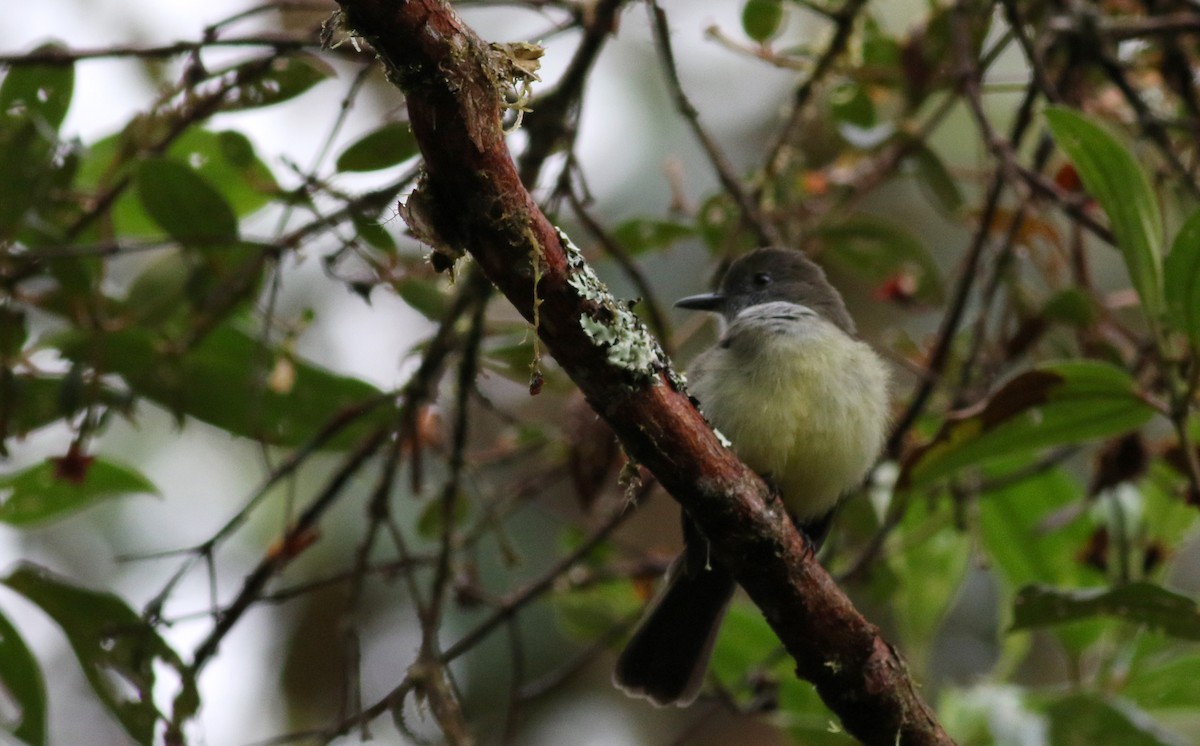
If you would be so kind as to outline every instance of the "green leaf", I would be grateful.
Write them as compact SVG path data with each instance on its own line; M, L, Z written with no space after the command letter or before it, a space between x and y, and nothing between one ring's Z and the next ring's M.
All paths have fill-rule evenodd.
M397 292L407 305L431 320L439 320L444 317L448 307L448 300L444 289L436 278L409 277L398 281L394 285Z
M31 653L17 630L5 616L0 613L0 684L6 696L6 705L16 707L17 713L6 712L3 728L21 741L32 746L44 746L47 742L46 715L46 694L44 678L36 660Z
M88 194L100 193L112 187L123 179L132 176L138 162L134 157L138 144L134 142L136 127L131 123L123 131L107 136L87 145L83 152L79 168L76 173L74 188L77 192ZM125 189L107 211L113 234L129 237L161 236L162 232L144 211L134 189Z
M777 710L771 716L772 721L777 721L791 738L792 743L805 746L860 746L860 742L840 728L813 686L797 677L785 662L773 669L771 679L779 685Z
M1116 137L1078 112L1062 107L1052 107L1044 113L1054 138L1074 164L1085 187L1108 216L1112 230L1150 324L1156 328L1165 313L1162 263L1163 229L1160 211L1149 177L1138 162Z
M390 254L394 253L397 248L397 244L393 236L384 226L377 215L366 215L358 211L351 213L351 219L358 238L374 248Z
M642 600L638 598L631 583L620 581L597 582L584 587L553 594L551 598L558 623L565 633L577 639L591 642L609 635L614 627L633 617L642 606Z
M234 327L222 325L208 334L200 344L182 356L165 351L158 335L145 329L129 328L98 337L80 331L68 331L50 340L69 359L99 366L99 370L119 374L137 394L148 398L180 416L190 416L240 436L282 446L300 446L337 417L352 414L357 407L379 400L381 391L358 379L336 375L318 366L299 360L287 359L293 373L282 385L268 386L262 368L266 355L257 339ZM387 415L385 406L341 431L322 447L338 449L352 446Z
M1174 647L1170 652L1157 656L1156 665L1141 664L1135 668L1121 690L1121 694L1147 709L1184 709L1195 710L1198 705L1194 690L1196 682L1200 681L1200 654L1181 654Z
M778 638L756 606L736 599L731 605L721 626L710 667L710 676L718 682L722 691L739 704L749 705L761 700L765 685L777 684L778 709L774 714L799 745L810 746L848 746L859 743L843 732L834 731L831 726L835 721L811 685L795 677L794 666L789 656L780 655L781 647Z
M212 245L236 241L238 237L238 219L224 198L209 182L183 163L167 158L152 158L139 163L136 175L136 185L138 196L147 214L171 237L184 244Z
M875 72L900 70L902 51L899 43L896 38L888 34L870 12L863 12L862 17L862 33L861 50L863 65L868 68L873 68Z
M418 151L416 140L406 122L391 122L365 135L349 146L341 153L336 162L336 169L341 172L363 172L384 169L401 163L417 155Z
M903 550L888 554L887 563L892 572L888 583L895 624L906 659L915 672L926 672L942 621L959 591L967 569L971 542L967 533L950 529L953 519L947 506L925 501L915 501L906 511L897 535L903 546ZM931 567L939 568L937 573L928 572Z
M904 466L901 483L910 487L928 484L964 468L1007 456L1033 453L1045 448L1118 435L1140 427L1153 417L1155 410L1139 397L1134 382L1127 372L1110 364L1093 361L1066 361L1042 366L1013 378L992 395L980 409L947 421L933 441L913 454Z
M1021 480L1002 482L1001 488L988 491L979 501L979 534L997 578L1001 581L1002 619L1009 616L1017 590L1033 583L1077 587L1104 583L1103 572L1079 559L1097 525L1089 514L1079 515L1064 523L1063 516L1085 499L1082 485L1062 469L1051 469ZM1054 635L1067 651L1080 655L1109 628L1103 620L1087 620L1055 628ZM1029 636L1009 635L1003 639L1002 654L1014 665L1028 653ZM1027 460L1014 459L987 470L988 476L999 476L1032 463Z
M28 119L14 122L3 118L0 122L0 171L4 176L0 180L0 240L5 240L18 230L27 212L39 197L40 187L52 145L43 138L34 122Z
M162 325L170 321L180 313L191 311L191 306L186 301L186 291L193 267L184 250L169 250L162 253L146 264L130 285L125 302L132 319L137 323Z
M42 64L11 68L0 87L0 117L12 119L26 119L33 122L37 127L54 132L59 129L69 108L72 99L75 73L73 64L51 65ZM66 51L63 46L52 43L38 46L32 53Z
M902 273L911 276L915 283L914 296L920 301L931 304L941 303L943 288L937 267L924 243L901 226L886 220L867 215L857 215L837 223L821 225L811 235L824 241L827 249L822 256L824 260L875 283L885 282Z
M1186 500L1179 499L1177 473L1170 465L1155 458L1151 463L1147 478L1139 481L1138 488L1143 504L1141 510L1139 534L1151 542L1161 542L1171 547L1183 546L1188 540L1188 535L1200 520L1200 512ZM1151 547L1141 546L1143 551Z
M444 508L441 500L431 500L422 509L416 523L417 534L423 538L436 539L440 537L444 530ZM469 501L460 494L453 504L453 514L451 518L454 526L461 526L468 517L470 510Z
M235 215L243 217L265 206L280 190L272 172L257 156L250 141L242 134L231 131L216 132L192 126L168 148L164 156L178 163L190 165L208 187L215 188ZM76 177L75 188L80 191L93 192L107 188L123 177L134 173L141 161L134 157L143 144L137 141L136 128L128 128L122 132L103 138L87 148ZM136 189L125 191L114 203L110 211L114 232L130 237L161 236L164 232L144 208Z
M199 176L217 189L238 217L250 214L269 203L272 197L279 192L279 187L270 169L259 159L251 141L242 133L228 130L215 132L198 128L191 128L168 149L167 155L179 162L191 165Z
M63 474L58 459L52 459L12 474L0 475L0 522L20 527L56 520L105 500L125 495L140 494L159 494L157 488L143 476L130 468L97 458L85 467L79 477Z
M148 746L153 742L156 722L160 717L153 699L156 662L163 662L183 678L183 689L195 691L195 683L177 654L161 639L151 626L116 596L79 587L45 569L29 563L22 563L1 582L39 607L62 629L89 683L100 700L136 742Z
M951 216L956 216L964 209L965 201L956 179L952 176L939 156L922 141L918 140L910 145L907 161L912 166L917 184L931 197L931 201L943 212Z
M0 361L10 361L17 356L23 348L28 335L26 312L20 308L5 304L0 306Z
M844 82L833 88L829 95L829 101L830 111L835 121L840 124L848 124L860 129L870 129L879 124L875 106L865 86L856 83Z
M1050 297L1042 308L1041 316L1047 319L1078 327L1086 327L1094 322L1098 314L1095 301L1090 294L1077 287L1072 287L1063 290Z
M742 25L748 37L757 42L763 43L776 35L781 27L783 18L783 7L782 0L747 0L743 8L742 19Z
M774 672L779 659L780 641L757 607L742 600L735 600L729 607L725 617L720 626L709 669L711 677L739 702L747 702L754 696L748 684L757 678L756 674Z
M226 73L235 76L236 84L227 96L221 107L223 111L236 111L273 105L295 98L327 78L337 75L330 65L317 57L306 53L296 53L286 57L276 57L270 63L270 67L265 73L261 72L264 60L258 59L239 64Z
M748 251L758 247L759 243L754 237L753 232L743 230L742 213L726 192L718 192L702 203L697 215L697 234L712 253L724 255L735 255L741 250Z
M68 65L35 65L11 69L0 84L0 175L0 241L10 237L16 232L27 212L47 198L53 179L63 170L55 161L55 151L59 144L58 131L70 105L74 84L74 66ZM34 52L61 51L61 46L51 44L38 47Z
M1098 571L1077 561L1076 557L1093 529L1093 523L1084 515L1051 531L1045 530L1045 521L1068 506L1077 504L1084 498L1082 485L1061 469L1050 469L1026 479L1011 483L980 496L978 525L980 541L1005 590L1015 593L1016 589L1035 583L1065 585L1080 585L1103 580Z
M637 255L650 250L661 249L695 235L695 230L692 226L676 222L643 218L634 218L621 223L612 232L612 238L632 255Z
M1152 719L1128 702L1117 698L1106 698L1092 693L1072 693L1052 701L1045 707L1050 723L1050 736L1047 742L1057 746L1173 746L1180 743L1179 739L1156 726Z
M1175 328L1187 335L1193 350L1200 354L1200 209L1189 217L1177 234L1164 264L1165 292L1169 320Z
M101 384L85 387L77 376L50 376L23 374L0 375L0 421L7 424L7 436L22 436L62 418L71 416L87 403L84 397L89 397L92 401L121 409L127 404L126 398L110 387Z
M1061 589L1036 585L1022 588L1014 602L1014 630L1044 627L1103 616L1144 625L1181 639L1200 640L1200 612L1195 601L1150 583L1135 582L1108 589Z

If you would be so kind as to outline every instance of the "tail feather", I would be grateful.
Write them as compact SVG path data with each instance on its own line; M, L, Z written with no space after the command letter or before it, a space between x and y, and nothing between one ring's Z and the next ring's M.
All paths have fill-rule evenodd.
M659 706L691 704L700 690L721 622L736 586L731 574L718 565L698 562L685 549L672 564L663 587L649 607L618 660L613 676L614 684L630 695L644 697Z

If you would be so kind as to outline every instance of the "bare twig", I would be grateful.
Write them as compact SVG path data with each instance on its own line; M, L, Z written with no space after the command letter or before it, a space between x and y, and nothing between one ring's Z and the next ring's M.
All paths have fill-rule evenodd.
M746 192L741 181L734 172L733 167L716 142L701 125L698 112L684 91L677 72L666 15L655 1L651 0L647 6L651 17L651 25L667 83L678 110L701 145L714 169L723 188L738 206L744 220L751 228L762 245L784 246L783 238L775 226L767 220L750 194Z

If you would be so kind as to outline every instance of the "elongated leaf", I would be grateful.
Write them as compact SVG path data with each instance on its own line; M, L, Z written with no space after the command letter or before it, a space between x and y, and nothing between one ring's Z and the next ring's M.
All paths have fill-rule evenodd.
M164 355L157 335L144 329L129 328L97 339L77 331L66 332L53 341L68 359L97 364L107 371L121 375L135 392L182 416L190 416L238 435L277 445L294 446L302 444L336 418L380 397L380 391L362 380L340 376L301 360L289 361L294 373L285 386L268 386L261 371L263 352L257 340L237 329L225 325L211 332L199 346L182 356ZM324 445L328 448L343 448L352 445L385 414L377 413L374 418L360 421Z
M941 530L925 536L924 540L915 543L887 557L890 583L881 583L894 611L894 623L907 660L916 672L927 670L939 627L961 587L963 577L968 567L971 541L965 534L948 530ZM940 524L949 527L952 518L946 506L916 501L906 511L898 535L907 537L920 536L931 527ZM939 567L938 573L929 573L929 567Z
M15 374L10 376L0 376L0 419L7 424L7 435L23 436L32 431L75 413L90 399L118 409L123 409L128 403L125 396L107 386L85 387L79 378L72 376L48 376L24 374Z
M1125 620L1137 624L1143 624L1172 636L1190 640L1200 640L1200 613L1194 600L1150 583L1139 582L1127 584L1109 589L1061 589L1042 586L1029 586L1021 590L1015 600L1013 629L1038 628L1102 616Z
M1134 668L1129 679L1121 690L1122 694L1147 709L1171 708L1194 709L1197 705L1194 689L1196 682L1200 681L1200 652L1159 658L1153 663L1144 663Z
M235 111L272 105L286 101L300 95L327 78L335 76L335 71L329 64L310 54L294 54L286 57L277 57L270 62L270 68L265 73L260 70L264 61L255 59L238 65L229 72L236 77L237 84L227 96L221 108L227 111Z
M914 486L935 481L965 467L981 464L1001 457L1033 453L1045 448L1117 435L1141 427L1155 414L1154 410L1138 396L1132 379L1123 369L1096 361L1067 361L1044 366L1017 376L992 395L978 410L947 422L931 443L914 454L905 465L902 482Z
M161 662L174 669L183 679L183 689L195 691L194 683L177 655L145 621L116 596L79 587L41 567L23 562L1 582L38 606L62 629L89 683L100 700L136 742L148 746L153 742L155 727L159 714L153 700L156 662Z
M10 69L0 86L0 116L32 120L39 128L55 131L59 129L69 108L73 94L75 73L73 64L57 65L31 65ZM34 53L65 51L61 45L51 43L36 47Z
M4 176L0 181L0 240L6 239L18 230L27 211L37 200L44 169L46 168L51 146L38 131L37 125L30 119L18 120L0 116L0 171Z
M30 746L44 746L47 742L46 711L46 693L44 679L40 668L17 630L5 616L0 613L0 684L10 700L7 704L15 705L18 711L15 715L7 713L2 727L14 736Z
M1072 161L1089 193L1107 214L1112 230L1148 319L1152 325L1157 326L1165 312L1163 289L1163 227L1159 207L1146 172L1117 138L1076 111L1060 107L1047 109L1044 115L1056 141Z
M236 215L220 193L203 178L185 164L168 158L154 158L143 161L138 167L136 181L138 196L146 212L167 234L184 244L211 245L236 241L238 236L238 223Z
M190 312L193 306L186 302L188 282L193 270L193 265L185 248L163 252L148 263L130 285L125 301L131 318L141 325L161 325L170 321L177 315Z
M77 470L64 469L61 461L52 459L12 474L0 476L0 521L15 526L26 526L58 519L107 499L132 494L160 494L155 486L145 477L129 468L101 459L92 460Z
M431 320L438 320L444 317L449 304L446 292L436 278L408 277L395 283L395 289L402 299L412 308Z
M720 684L721 691L742 706L761 705L763 694L762 682L777 683L778 687L772 693L778 697L777 708L773 713L778 723L792 738L794 743L806 746L851 746L860 743L841 730L832 727L828 710L811 685L795 676L794 665L787 656L780 656L778 640L758 609L754 605L741 600L734 600L720 628L710 667L710 676Z
M418 535L424 538L433 539L440 537L445 529L444 504L439 500L431 500L422 509L417 519L415 526ZM470 504L466 498L460 495L453 505L454 509L450 519L451 523L456 527L461 526L469 516Z
M257 155L252 144L244 135L231 131L212 131L192 126L169 147L164 156L180 164L187 164L210 187L217 190L229 208L239 217L243 217L266 205L280 190L273 174ZM135 173L141 162L134 157L138 149L146 145L139 138L137 128L131 126L124 131L101 139L87 148L76 175L75 188L86 192L102 190L122 178ZM138 190L126 190L110 209L114 231L126 236L161 236L164 232L143 206Z
M35 65L10 69L0 84L0 175L0 241L11 236L18 228L27 211L43 199L57 170L53 156L58 139L58 131L70 105L74 83L74 66ZM34 52L42 52L60 49L57 45L43 45Z
M1088 520L1075 520L1052 531L1045 531L1045 521L1068 506L1078 504L1084 497L1082 484L1060 469L1050 469L1026 479L1007 484L980 497L978 518L979 538L1006 595L1010 597L1020 588L1034 584L1079 586L1102 581L1102 575L1093 568L1078 561L1077 556L1093 526Z
M1170 323L1177 329L1187 335L1194 350L1200 352L1200 211L1196 211L1188 219L1177 234L1164 264L1165 293Z
M917 182L932 199L933 204L949 215L954 216L960 213L966 202L956 180L950 173L937 153L922 141L918 140L910 145L910 154L907 160L912 165Z
M403 122L391 122L367 134L346 148L336 160L337 171L365 172L387 168L398 164L416 155L418 151L416 141L408 124Z
M731 692L744 689L748 672L770 661L778 649L778 641L762 614L751 604L739 601L731 604L719 631L710 668L712 676Z
M230 130L215 132L198 128L192 128L169 147L167 154L175 160L193 166L196 173L217 189L237 216L245 216L266 205L280 189L271 171L258 156L251 141L242 133Z
M398 247L394 238L377 215L368 215L358 212L353 212L351 218L357 237L362 241L374 248L389 254L394 253Z

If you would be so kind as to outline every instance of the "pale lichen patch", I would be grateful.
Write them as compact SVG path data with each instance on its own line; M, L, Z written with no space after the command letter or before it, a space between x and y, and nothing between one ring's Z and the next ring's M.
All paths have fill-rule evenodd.
M642 379L657 379L656 374L667 367L666 357L657 341L628 306L614 299L608 289L585 261L581 252L560 229L558 234L566 255L569 272L567 282L581 298L600 307L598 312L581 314L579 322L584 333L598 345L604 347L608 362Z

